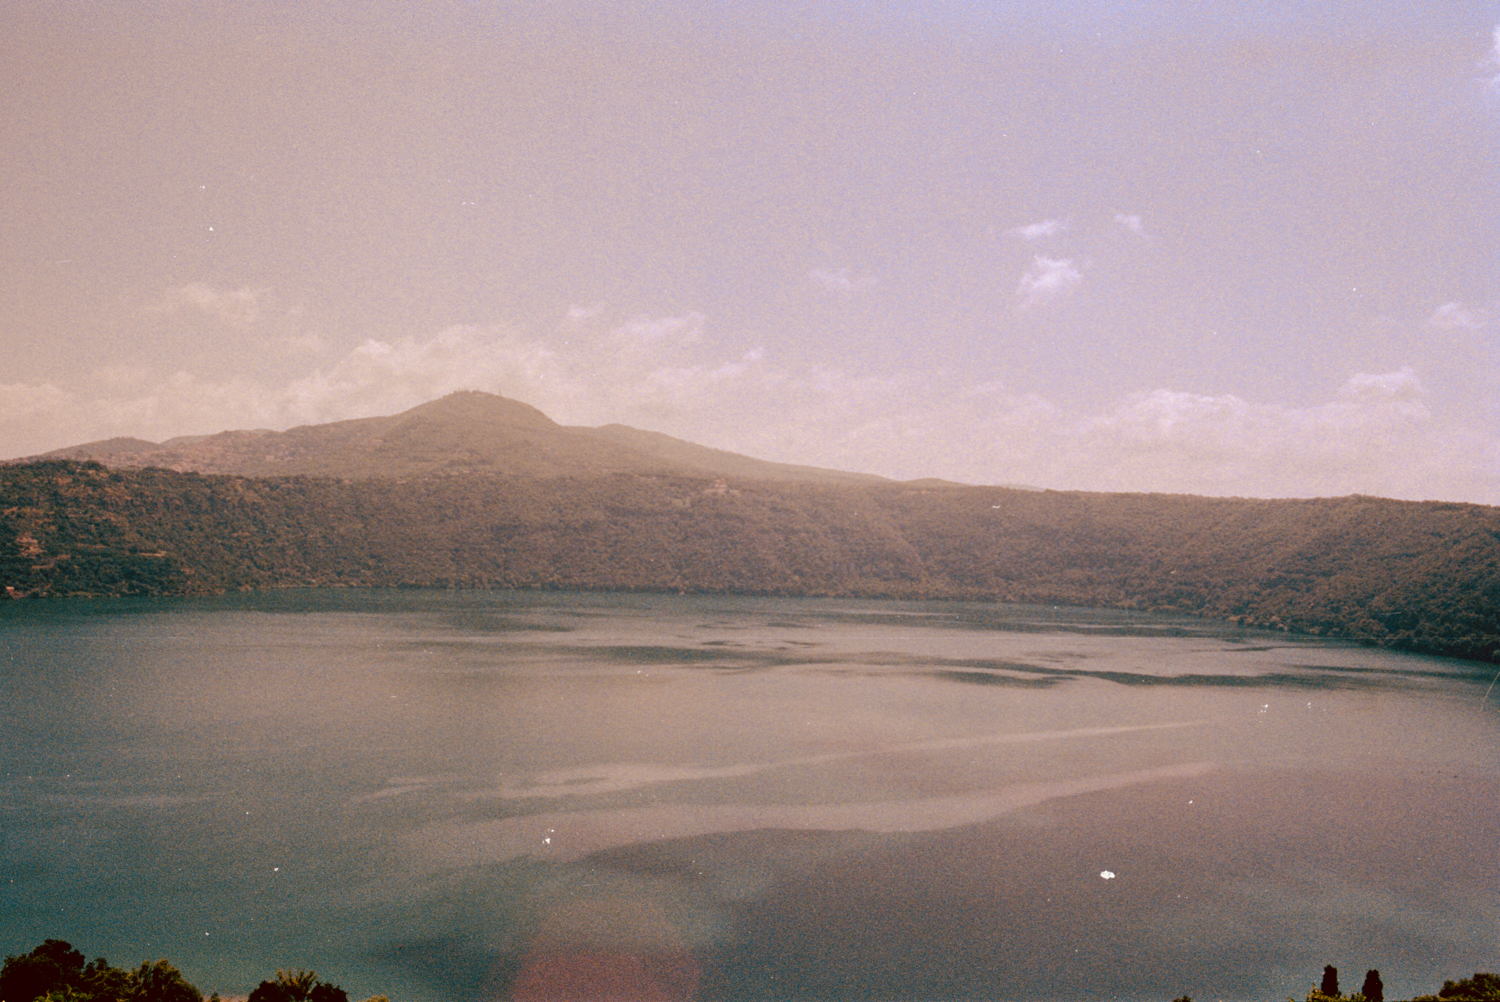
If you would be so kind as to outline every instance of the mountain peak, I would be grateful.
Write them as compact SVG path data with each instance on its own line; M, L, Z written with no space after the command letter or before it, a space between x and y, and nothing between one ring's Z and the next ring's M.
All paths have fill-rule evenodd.
M484 473L535 477L588 476L607 474L722 476L817 482L882 482L880 477L762 461L619 425L597 428L562 427L532 405L491 393L460 390L394 415L301 426L285 431L225 431L214 435L177 437L159 445L135 439L116 439L60 450L39 458L96 459L110 466L161 467L182 471L250 476L308 475L352 479Z
M556 429L560 426L538 409L520 401L494 394L470 390L451 392L443 397L414 407L396 416L400 419L414 418L462 421L478 421L487 424L501 423L515 427L531 427L539 429Z

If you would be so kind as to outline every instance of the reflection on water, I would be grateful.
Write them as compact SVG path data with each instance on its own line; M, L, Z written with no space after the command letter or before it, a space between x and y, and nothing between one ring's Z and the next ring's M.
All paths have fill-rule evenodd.
M751 775L766 769L823 765L840 760L876 754L901 754L971 749L994 744L1014 744L1065 739L1095 738L1148 730L1193 726L1195 722L1182 722L1016 734L1002 734L885 746L872 749L823 754L775 763L748 764L709 769L660 766L634 763L606 763L544 773L523 785L495 790L493 796L506 798L577 796L602 793L666 782L721 779Z
M411 842L455 865L502 861L526 855L555 860L576 860L601 850L650 840L764 828L802 830L858 830L878 832L921 832L977 823L1017 809L1063 797L1186 776L1200 776L1210 768L1209 763L1194 763L1045 783L1017 783L999 790L946 797L790 806L779 804L711 805L683 804L549 812L486 822L426 826L412 833Z
M586 895L560 902L548 910L507 993L503 984L488 989L518 1002L553 1002L563 999L689 1000L697 994L701 973L691 949L656 901L648 897Z
M201 601L9 604L0 608L0 720L6 767L0 779L0 949L16 954L53 935L121 963L166 955L205 989L242 994L277 968L310 967L352 991L408 1000L599 997L680 999L1301 997L1327 962L1350 970L1380 967L1391 998L1432 991L1446 978L1493 966L1500 940L1493 848L1500 840L1500 743L1489 668L1171 618L1033 607L664 596L389 592L289 592Z

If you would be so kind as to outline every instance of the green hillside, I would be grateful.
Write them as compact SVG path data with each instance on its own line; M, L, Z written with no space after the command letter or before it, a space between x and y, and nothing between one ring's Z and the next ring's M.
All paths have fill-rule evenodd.
M1013 490L1000 488L719 479L672 474L613 473L545 478L482 473L404 478L251 477L107 468L97 463L49 460L0 468L0 589L16 596L191 594L283 586L408 586L654 590L759 594L972 599L1174 611L1483 660L1500 660L1500 507L1355 497L1309 500L1265 500Z

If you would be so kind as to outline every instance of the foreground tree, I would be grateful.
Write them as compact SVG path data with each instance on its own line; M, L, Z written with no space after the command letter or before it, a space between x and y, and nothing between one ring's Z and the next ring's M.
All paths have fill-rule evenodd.
M307 970L289 971L278 970L274 980L262 981L250 995L247 1002L349 1002L347 994L341 987L316 980L316 972Z
M132 974L128 1002L203 1002L203 994L185 979L179 970L162 958L153 963L145 962Z
M34 1002L39 999L73 1002L203 1002L202 993L185 979L177 969L165 960L142 964L133 972L113 967L102 957L84 965L83 954L64 941L49 938L28 954L7 957L0 971L0 998L8 1002Z
M48 939L27 954L18 956L7 956L0 972L0 999L29 1001L53 993L80 992L84 969L84 955L63 940Z
M102 957L92 961L84 967L81 980L81 995L92 1002L130 1002L135 978L132 973L112 966Z
M1331 965L1325 966L1319 991L1322 995L1334 998L1340 996L1337 968Z
M1378 970L1372 969L1367 972L1360 993L1369 1002L1384 1002L1383 993L1383 984Z
M202 992L184 978L181 972L166 960L143 963L133 972L111 966L103 957L84 964L84 955L62 940L48 939L25 955L7 956L0 970L0 1002L205 1002ZM250 995L248 1002L349 1002L347 993L337 985L318 981L314 971L278 971L274 980L263 981ZM364 1002L390 1002L386 996L377 994ZM206 1002L221 1002L214 993Z

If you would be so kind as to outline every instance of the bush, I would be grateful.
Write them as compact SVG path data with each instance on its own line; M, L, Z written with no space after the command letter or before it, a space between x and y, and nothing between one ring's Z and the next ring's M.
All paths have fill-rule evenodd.
M293 971L278 971L274 980L262 981L250 995L247 1002L349 1002L347 993L338 986L316 980L316 972L303 970Z
M1465 978L1457 981L1447 980L1437 994L1440 999L1466 1000L1493 1000L1500 999L1500 974L1477 972L1470 978Z
M17 1002L27 1002L50 994L79 993L82 987L85 956L63 940L47 939L28 954L7 957L0 971L0 998Z
M84 964L84 955L62 940L48 939L25 955L7 956L0 970L0 999L4 1002L205 1002L203 994L166 960L144 962L133 972L110 966L103 957ZM278 971L274 980L263 981L249 996L249 1002L349 1002L347 993L339 986L317 980L315 971ZM390 1002L385 996L374 996L364 1002ZM217 993L206 1002L220 1002Z
M145 962L132 974L128 1002L203 1002L203 995L197 988L185 980L179 971L163 958L153 963Z

